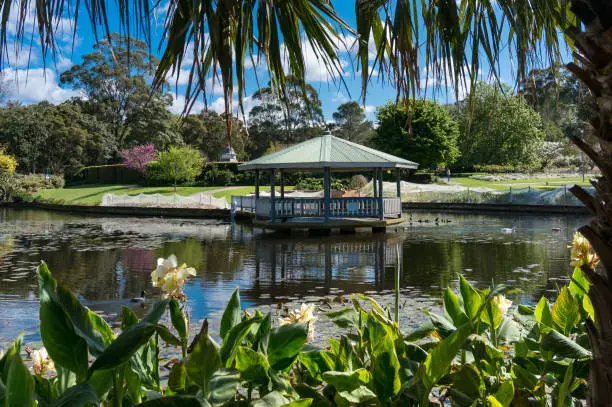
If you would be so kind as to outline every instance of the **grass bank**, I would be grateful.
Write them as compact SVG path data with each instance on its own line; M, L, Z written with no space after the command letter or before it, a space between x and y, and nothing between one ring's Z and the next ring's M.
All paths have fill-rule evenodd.
M77 187L70 187L59 189L48 189L39 191L34 195L42 200L54 203L77 205L99 205L104 194L126 195L133 196L141 194L151 194L172 195L175 188L171 186L143 187L131 185L82 185ZM217 192L212 195L216 198L224 198L229 202L232 195L247 195L255 191L255 186L245 186L243 187L233 188ZM202 192L218 190L228 187L222 186L196 186L194 187L178 187L176 191L178 195L187 196ZM270 188L262 185L261 190L269 192ZM287 186L284 190L288 191L293 190L294 187Z
M174 189L172 186L162 187L144 187L125 185L83 185L83 186L63 188L64 189L53 189L41 190L37 194L41 199L58 203L81 205L100 205L103 195L110 193L117 195L125 195L154 194L170 195L174 193ZM224 187L177 187L177 194L184 196L192 195L196 193L222 188Z

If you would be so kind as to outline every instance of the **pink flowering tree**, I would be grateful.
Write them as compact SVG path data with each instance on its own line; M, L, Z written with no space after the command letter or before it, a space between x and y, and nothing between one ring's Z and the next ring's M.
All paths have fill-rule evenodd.
M127 167L135 170L144 175L146 167L149 163L155 159L155 148L153 144L146 144L144 145L138 145L128 149L121 150L120 153L123 159L123 164Z

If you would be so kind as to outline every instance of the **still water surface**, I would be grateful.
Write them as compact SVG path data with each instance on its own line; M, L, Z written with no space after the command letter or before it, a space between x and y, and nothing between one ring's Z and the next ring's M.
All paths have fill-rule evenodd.
M0 346L21 332L26 332L26 341L38 340L38 290L35 269L41 260L46 261L57 280L71 289L90 308L111 317L145 289L153 297L160 295L151 285L149 276L159 258L175 254L180 261L197 268L198 274L186 286L192 320L218 315L236 286L240 287L244 308L299 299L360 292L364 293L381 292L392 289L396 254L401 253L401 291L416 303L441 297L442 288L456 285L457 273L462 273L477 285L486 286L492 281L510 284L522 290L513 300L529 304L542 295L552 296L556 287L566 282L570 269L568 244L575 229L588 219L575 216L511 216L471 214L458 215L418 212L412 213L413 225L397 231L384 234L335 235L324 237L289 237L266 233L246 225L234 225L212 220L118 218L69 215L43 211L0 208ZM510 234L501 229L515 226L516 230ZM436 218L443 220L439 225L432 222Z

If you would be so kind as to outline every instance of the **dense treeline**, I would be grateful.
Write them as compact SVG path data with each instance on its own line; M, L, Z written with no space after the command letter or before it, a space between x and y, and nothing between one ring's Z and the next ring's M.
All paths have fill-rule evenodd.
M325 123L321 101L315 88L308 85L304 93L295 78L289 76L286 96L280 97L269 86L257 90L252 96L255 105L248 114L246 125L242 117L230 117L231 131L228 137L226 116L207 109L181 117L169 110L174 101L167 85L153 90L149 80L158 60L149 54L145 43L130 38L131 48L128 55L126 38L114 35L112 54L107 40L98 43L94 52L83 56L82 62L60 74L60 84L78 90L84 95L57 105L44 102L26 106L9 100L0 111L0 147L18 160L18 171L28 173L74 174L84 167L122 162L121 152L138 145L153 145L156 151L166 151L171 147L189 146L197 149L206 161L218 161L230 141L239 161L247 160L320 135L325 131L354 142L365 144L419 163L423 169L446 167L468 171L484 164L520 169L553 166L577 166L580 159L567 140L573 135L582 135L585 117L581 102L590 97L572 76L563 71L544 70L534 71L516 94L510 88L478 83L464 100L447 106L431 101L418 101L397 104L390 102L377 109L376 125L366 119L365 111L359 103L352 101L339 105L331 123Z

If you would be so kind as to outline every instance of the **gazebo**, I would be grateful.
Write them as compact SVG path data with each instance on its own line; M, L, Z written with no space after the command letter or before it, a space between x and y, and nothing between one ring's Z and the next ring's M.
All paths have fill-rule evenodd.
M362 226L381 227L401 221L401 207L400 170L405 169L416 169L419 164L330 135L323 135L237 166L240 171L255 171L255 196L247 200L242 199L238 204L242 210L251 210L261 225L275 229L299 227L324 229ZM331 197L331 172L364 172L373 171L373 197ZM323 198L302 198L285 196L284 173L297 171L324 172ZM383 196L383 172L395 170L397 187L395 196ZM260 177L262 172L269 172L270 186L270 196L260 196ZM276 194L276 185L277 172L279 176L280 196Z

